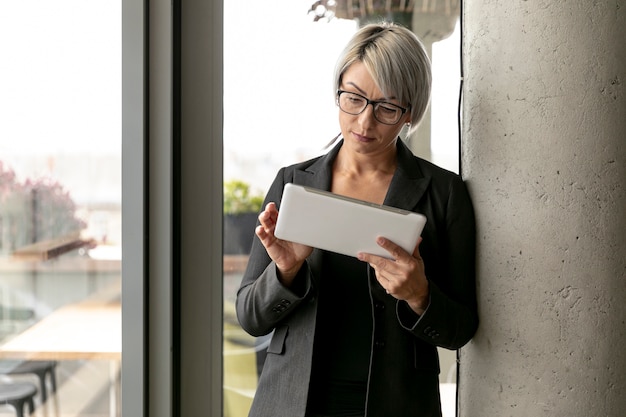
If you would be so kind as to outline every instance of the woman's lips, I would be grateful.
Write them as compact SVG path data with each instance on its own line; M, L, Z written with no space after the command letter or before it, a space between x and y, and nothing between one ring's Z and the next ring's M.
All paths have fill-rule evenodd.
M352 132L354 136L358 141L367 142L372 141L373 139L366 136L364 136L355 132Z

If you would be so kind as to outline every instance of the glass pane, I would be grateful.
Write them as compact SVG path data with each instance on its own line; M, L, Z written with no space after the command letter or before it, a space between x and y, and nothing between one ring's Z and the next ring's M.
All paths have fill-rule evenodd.
M87 416L91 417L119 415L119 385L121 346L121 1L41 0L0 1L0 141L0 399L12 390L25 399L33 398L37 415ZM11 403L0 406L0 416L16 415Z
M224 2L224 309L224 417L246 417L257 385L259 365L269 341L267 337L255 338L245 333L238 325L234 305L237 290L245 268L259 206L254 201L263 198L279 168L322 154L324 147L339 131L333 86L333 72L336 60L343 47L358 28L357 21L337 18L315 20L314 14L309 12L313 1L284 2L273 8L261 2L248 0L241 2ZM432 113L432 153L429 158L441 166L454 171L458 170L456 121L459 83L459 37L458 26L451 37L433 44L433 92ZM455 352L442 349L440 377L444 417L455 416L456 364ZM294 107L293 95L296 91L299 97ZM286 91L293 96L289 99L284 98Z
M224 417L246 417L258 382L257 359L261 361L268 339L250 337L238 325L234 311L235 296L247 261L247 255L260 205L253 208L240 208L232 199L246 190L250 196L263 198L279 167L320 154L324 145L339 132L332 88L332 69L342 46L356 30L356 22L336 19L328 23L316 23L306 14L312 2L282 2L279 10L271 10L261 2L247 0L242 3L224 2L224 95L224 176L225 180L224 233ZM296 109L281 96L286 88L292 91L300 90L304 99L298 101L301 107ZM307 76L302 75L302 68L310 68ZM254 65L254 76L251 75L250 65Z

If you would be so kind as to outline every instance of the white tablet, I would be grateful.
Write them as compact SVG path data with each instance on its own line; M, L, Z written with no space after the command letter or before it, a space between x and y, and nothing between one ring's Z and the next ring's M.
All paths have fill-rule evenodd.
M278 238L350 256L356 256L358 252L370 253L389 258L390 254L379 246L375 241L380 236L390 239L411 254L415 248L426 221L426 216L408 211L345 197L325 191L288 183L285 187L279 211L275 234Z

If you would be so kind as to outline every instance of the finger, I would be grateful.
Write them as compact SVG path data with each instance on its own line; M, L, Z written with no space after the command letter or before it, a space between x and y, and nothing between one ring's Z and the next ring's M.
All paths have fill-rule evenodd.
M390 262L393 263L393 261L383 257L367 253L359 253L357 255L358 259L368 263L375 271L378 274L384 271L390 267Z
M275 203L273 202L269 202L266 206L265 211L269 212L272 216L276 216L278 215L278 211Z
M278 212L274 203L271 202L266 205L266 209L259 214L258 218L261 224L267 229L273 228L277 222Z
M393 291L394 287L392 282L388 280L382 280L385 282L381 284L385 290L387 294L391 294Z
M277 240L274 235L270 232L269 232L261 225L255 229L255 232L257 236L260 240L263 245L266 249L273 245L273 243Z
M401 260L409 258L411 255L407 252L401 247L390 240L386 238L382 237L377 237L377 244L387 251L395 260Z
M262 229L263 233L267 235L272 234L275 226L274 222L270 219L268 214L264 212L260 215L259 216L259 220L260 224L259 228Z
M390 280L381 273L374 268L375 272L375 275L376 279L381 287L385 290L387 294L390 294L392 290L392 284Z
M263 240L269 236L269 235L265 229L262 225L260 225L255 228L255 232L259 239Z
M386 265L390 262L388 259L370 255L373 259L369 263L370 267L374 270L375 276L380 285L385 289L389 289L389 287L392 283L393 275L388 272Z
M413 252L413 257L415 257L417 259L421 259L420 250L419 252L419 247L422 241L423 240L421 236L418 239L417 244Z

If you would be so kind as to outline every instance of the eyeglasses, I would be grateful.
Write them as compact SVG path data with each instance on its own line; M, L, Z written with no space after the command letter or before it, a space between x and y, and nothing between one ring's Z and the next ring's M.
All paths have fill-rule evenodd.
M371 100L359 94L342 90L337 90L337 100L339 108L344 112L353 115L360 115L370 103L373 107L373 113L376 120L383 124L390 125L394 125L398 123L403 115L408 109L388 102Z

